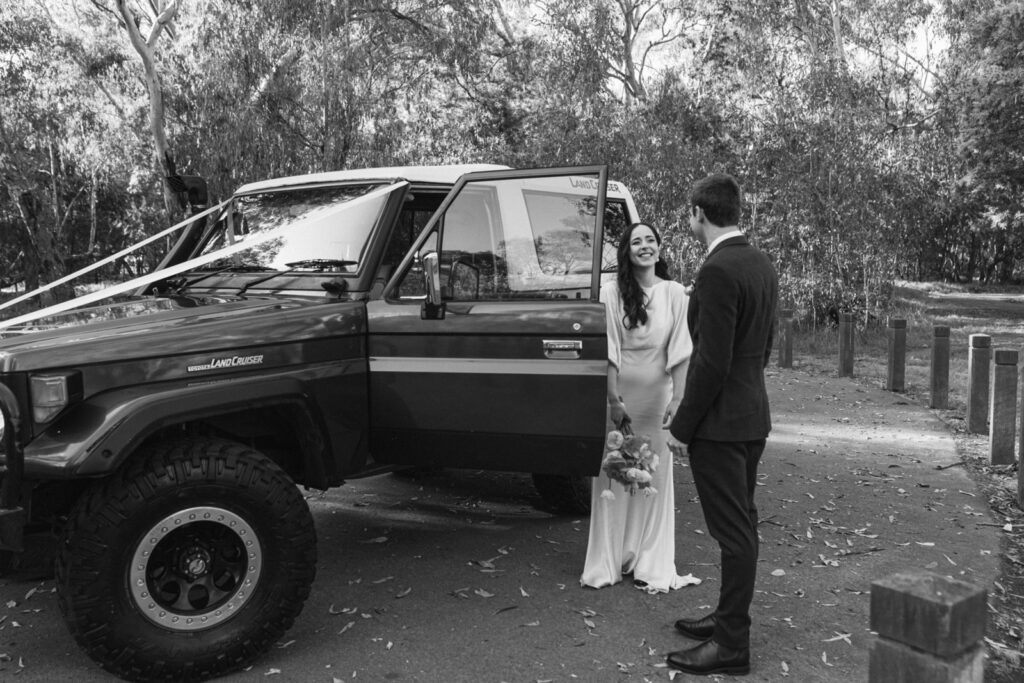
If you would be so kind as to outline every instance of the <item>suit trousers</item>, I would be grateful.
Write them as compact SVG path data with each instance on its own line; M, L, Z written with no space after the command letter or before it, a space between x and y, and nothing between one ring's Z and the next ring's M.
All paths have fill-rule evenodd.
M740 442L722 442L694 438L688 446L690 465L701 506L710 535L718 542L721 556L721 581L719 601L715 612L716 624L713 639L719 644L729 648L749 648L750 615L749 610L753 598L759 548L757 527L758 515L754 499L758 465L766 443L765 439Z

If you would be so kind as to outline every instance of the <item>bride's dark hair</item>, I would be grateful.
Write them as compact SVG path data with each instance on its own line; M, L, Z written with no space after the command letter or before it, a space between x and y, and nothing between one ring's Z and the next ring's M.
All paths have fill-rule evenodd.
M630 241L634 230L639 227L646 227L651 230L659 246L663 243L660 234L653 226L643 222L630 224L624 231L619 241L617 255L617 282L625 313L623 317L623 323L626 329L633 329L646 323L648 318L645 303L646 296L635 276L633 264L629 257L630 253ZM655 275L666 280L671 279L667 263L663 260L660 255L654 269Z

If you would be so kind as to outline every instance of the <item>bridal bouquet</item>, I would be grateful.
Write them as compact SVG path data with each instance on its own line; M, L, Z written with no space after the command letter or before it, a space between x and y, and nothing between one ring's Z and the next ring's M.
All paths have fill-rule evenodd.
M606 451L602 464L602 468L609 478L622 484L631 495L641 490L647 496L656 494L657 490L652 486L652 473L658 468L659 456L650 447L650 437L633 434L627 423L621 430L613 430L608 433L606 441ZM602 498L611 500L615 498L614 492L609 488L601 493Z

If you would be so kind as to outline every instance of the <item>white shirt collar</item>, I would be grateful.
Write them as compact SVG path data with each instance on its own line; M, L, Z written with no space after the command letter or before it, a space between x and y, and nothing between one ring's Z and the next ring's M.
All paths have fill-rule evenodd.
M720 236L713 241L708 247L708 253L714 250L716 246L725 240L738 236L742 236L743 233L737 229L726 233Z

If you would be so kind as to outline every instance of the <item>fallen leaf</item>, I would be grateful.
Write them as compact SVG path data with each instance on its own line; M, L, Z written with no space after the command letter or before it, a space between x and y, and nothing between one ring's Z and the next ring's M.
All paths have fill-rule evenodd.
M353 627L354 627L355 623L354 621L349 621L338 633L339 635L342 634Z
M852 642L850 640L850 633L845 633L833 632L837 634L834 637L823 640L822 642L833 642L841 640L852 646Z
M494 596L494 594L482 589L477 588L474 592L477 595L484 598L489 598Z
M393 642L389 641L388 642L386 645L386 650L391 650L393 647Z
M915 542L917 545L925 547L931 547L935 546L935 542Z
M496 610L494 614L500 614L500 613L516 609L519 607L516 605L510 605L512 606L507 606Z
M347 608L343 608L339 610L334 610L334 604L332 603L329 608L329 614L334 615L347 614L351 614L355 613L358 609L357 607Z
M281 669L271 668L266 672L265 671L264 676L277 675L282 673Z
M540 621L536 621L528 623L522 625L522 626L527 627L535 627L540 625Z
M776 569L771 572L772 577L773 576L780 577L785 575L786 574L785 570L781 569Z
M526 592L524 588L520 587L520 590L522 597L530 597L528 593Z
M396 594L395 597L396 599L405 597L405 596L409 595L412 591L412 587L409 587L404 590Z
M380 584L391 580L395 577L391 576L387 576L380 579L375 580L371 583L376 584Z
M286 648L295 643L296 642L293 638L293 640L290 640L278 645L278 648L281 649Z
M37 592L37 588L34 587L27 592L24 599L27 600L30 598Z
M368 544L375 544L384 543L388 541L388 537L384 536L380 536L369 539L359 541L359 543Z
M596 624L591 619L587 618L583 619L585 625L590 629L594 629L596 628Z

